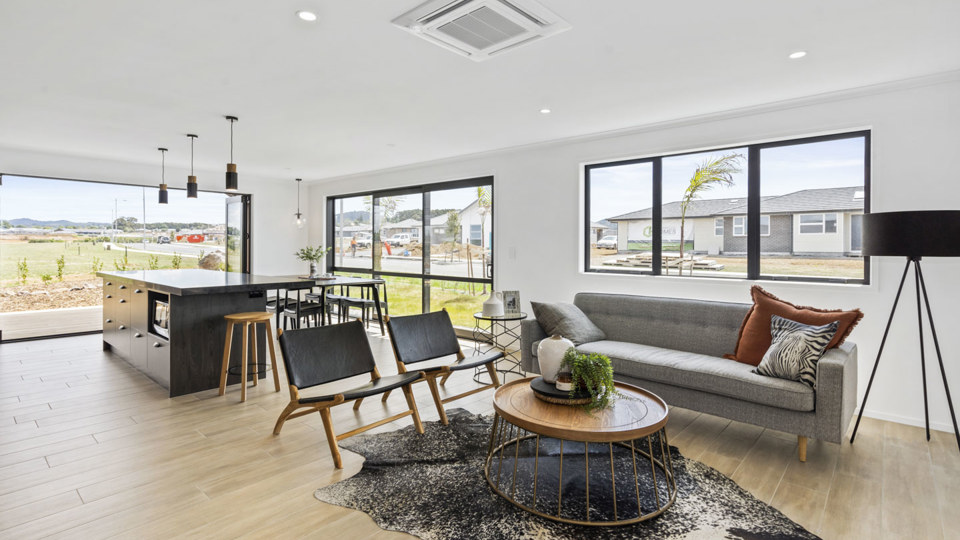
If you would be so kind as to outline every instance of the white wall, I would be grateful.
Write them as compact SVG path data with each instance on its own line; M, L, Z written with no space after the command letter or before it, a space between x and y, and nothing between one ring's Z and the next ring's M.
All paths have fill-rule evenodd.
M307 271L305 264L296 260L293 253L307 242L307 230L298 230L293 221L296 208L296 186L294 181L276 181L245 176L240 162L240 192L252 195L253 247L252 272L266 275L290 275ZM7 174L97 181L158 186L159 166L57 155L29 151L0 148L0 171ZM223 191L224 171L196 170L201 189ZM166 177L170 188L185 188L188 171L167 165Z
M582 273L582 163L867 128L872 129L872 211L960 208L960 194L955 173L944 170L960 144L960 71L937 77L762 107L596 137L516 149L335 180L310 186L311 208L320 208L326 195L491 175L495 176L496 289L518 289L529 313L529 300L571 301L577 291L600 291L747 302L752 282L703 278L619 276ZM862 308L867 315L850 338L859 345L860 394L864 392L904 262L893 257L874 260L871 286L768 282L761 285L780 297L800 304L836 308ZM910 297L902 306L890 335L866 414L916 424L923 422L923 397L921 389L915 314ZM930 259L923 261L949 379L960 402L960 331L960 312L955 307L960 299L960 260ZM936 428L947 429L949 420L944 393L935 365L928 356L931 420ZM319 239L323 226L314 218L310 238Z

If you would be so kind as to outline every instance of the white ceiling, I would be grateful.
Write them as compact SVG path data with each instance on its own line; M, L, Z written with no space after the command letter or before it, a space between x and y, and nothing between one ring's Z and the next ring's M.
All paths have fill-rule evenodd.
M240 172L286 181L295 176L317 179L610 130L918 76L960 69L960 3L956 0L778 0L694 0L682 2L622 0L540 0L572 25L572 30L481 63L472 62L390 25L391 19L419 4L421 0L83 0L3 0L0 4L0 147L148 163L159 162L156 146L169 147L168 164L183 167L189 163L188 132L197 133L197 168L219 170L227 160L229 125L222 115L236 114L236 159ZM299 9L315 10L320 20L307 24L293 15ZM810 52L805 59L790 61L786 56L797 49ZM545 106L554 110L549 116L537 112Z

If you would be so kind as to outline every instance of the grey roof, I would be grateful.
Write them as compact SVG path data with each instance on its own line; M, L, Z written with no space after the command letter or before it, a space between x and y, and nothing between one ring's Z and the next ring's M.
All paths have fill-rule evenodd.
M726 210L746 204L747 199L743 197L736 198L716 199L694 199L688 207L687 218L705 217L719 214ZM652 207L610 218L606 221L614 221L652 219ZM662 214L662 219L680 218L680 201L674 201L663 205Z
M862 211L864 207L864 188L859 186L852 187L809 189L764 199L761 205L761 213L766 214L790 214L812 212L837 211ZM725 215L746 213L746 206L739 208L733 208L720 213Z
M862 210L864 206L863 187L828 188L802 190L785 195L761 197L761 210L763 214L786 214L812 212ZM720 199L705 199L692 201L687 212L687 218L693 218L726 215L743 215L747 213L747 199L743 197ZM641 210L610 218L609 221L652 219L652 208ZM662 219L680 219L680 200L663 204ZM860 198L854 198L859 192Z

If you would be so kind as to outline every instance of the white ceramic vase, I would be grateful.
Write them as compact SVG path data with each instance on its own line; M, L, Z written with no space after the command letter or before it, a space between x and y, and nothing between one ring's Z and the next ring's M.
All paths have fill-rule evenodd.
M543 339L539 344L537 353L540 372L546 382L555 385L562 361L566 351L575 345L571 341L559 335L555 335L549 338Z
M502 292L491 291L490 297L483 303L482 314L487 317L504 316L504 306L502 300Z

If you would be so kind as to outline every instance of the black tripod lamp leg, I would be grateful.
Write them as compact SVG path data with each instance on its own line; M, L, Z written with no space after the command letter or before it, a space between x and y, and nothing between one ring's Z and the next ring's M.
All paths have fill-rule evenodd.
M868 384L867 388L862 401L855 426L850 439L851 444L854 442L856 434L860 424L865 407L877 370L893 319L902 291L903 287L910 265L913 261L908 258L899 285L898 289L890 314L881 342Z
M920 350L921 369L921 373L923 389L925 424L927 441L930 441L930 431L928 401L927 381L925 367L925 355L923 325L923 318L921 302L920 260L915 260L914 271L915 269L916 295L918 322L918 330Z
M960 430L958 426L954 408L944 367L940 347L932 316L932 312L929 301L922 272L918 262L917 266L918 270L918 275L926 307L927 315L933 338L936 352L949 408L958 446L960 450Z

